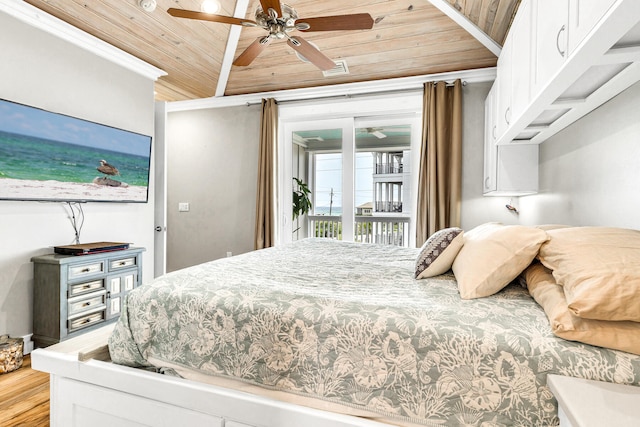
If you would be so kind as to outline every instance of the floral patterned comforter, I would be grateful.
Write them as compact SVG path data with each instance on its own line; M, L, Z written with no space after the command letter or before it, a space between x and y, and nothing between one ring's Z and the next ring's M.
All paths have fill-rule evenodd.
M461 300L452 274L424 280L412 279L417 249L340 242L324 239L310 239L195 266L166 275L129 293L125 309L109 341L112 361L131 366L148 366L147 357L166 361L216 376L231 377L256 385L372 411L397 421L429 425L505 426L510 425L541 426L558 425L556 402L546 385L546 375L551 373L640 386L640 356L562 340L552 334L546 315L524 289L514 284L492 297L474 300Z

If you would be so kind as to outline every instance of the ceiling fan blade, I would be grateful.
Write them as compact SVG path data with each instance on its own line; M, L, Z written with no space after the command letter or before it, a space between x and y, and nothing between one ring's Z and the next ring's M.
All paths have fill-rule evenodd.
M302 56L322 70L325 71L335 68L335 63L312 45L301 37L290 37L287 43Z
M263 36L258 38L248 47L234 60L233 65L240 66L246 66L250 65L271 42L271 38L267 36Z
M170 15L176 17L200 20L222 23L247 26L257 26L256 21L225 16L181 9L169 8L167 11Z
M296 20L296 25L303 24L308 24L309 28L307 29L297 28L301 31L321 31L344 30L351 30L370 29L373 27L374 21L370 14L366 13L358 13L360 14L339 15L300 19Z
M264 12L268 14L268 10L271 8L272 9L277 13L277 17L282 17L283 15L281 7L280 2L279 0L260 0L260 3Z

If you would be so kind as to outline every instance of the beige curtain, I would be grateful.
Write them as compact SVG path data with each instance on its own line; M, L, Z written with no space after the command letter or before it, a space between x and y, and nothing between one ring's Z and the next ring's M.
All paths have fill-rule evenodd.
M456 80L453 85L448 85L444 82L429 82L424 85L423 126L420 159L417 215L416 246L421 246L431 234L443 228L460 226L462 147L462 84L460 80Z
M259 150L258 176L256 206L256 221L255 226L254 249L260 249L274 246L275 236L275 163L277 143L278 109L275 99L271 98L262 100L260 145Z

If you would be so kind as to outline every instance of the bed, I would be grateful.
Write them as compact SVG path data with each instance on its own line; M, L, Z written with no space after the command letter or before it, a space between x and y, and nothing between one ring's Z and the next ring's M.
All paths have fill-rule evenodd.
M84 400L73 408L57 409L52 392L52 426L57 412L68 426L70 418L90 420L105 418L105 426L117 419L120 425L173 425L159 408L180 408L178 419L193 416L212 416L206 425L245 426L343 425L458 426L558 425L557 404L545 381L552 374L634 385L640 385L640 356L559 338L553 333L546 313L517 280L495 294L484 298L461 299L458 284L451 271L427 279L415 280L417 249L341 242L327 239L309 239L211 262L165 275L128 294L125 311L109 335L109 355L78 363L78 352L35 351L34 367L58 374L51 388ZM117 406L96 407L93 388L102 389ZM156 413L156 421L141 415L130 424L124 424L125 413ZM82 386L73 392L58 386L69 381ZM125 410L134 398L141 400L136 409ZM76 409L91 407L91 415Z

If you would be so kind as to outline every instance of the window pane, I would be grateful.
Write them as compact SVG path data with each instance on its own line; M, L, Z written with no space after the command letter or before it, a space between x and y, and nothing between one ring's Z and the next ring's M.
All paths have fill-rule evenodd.
M395 126L366 127L356 128L356 158L354 202L355 210L355 241L369 243L380 243L407 246L409 242L409 225L410 207L407 203L410 199L410 175L408 170L411 144L411 125L397 125Z
M315 200L314 213L317 215L341 215L342 211L342 153L315 153Z

